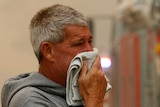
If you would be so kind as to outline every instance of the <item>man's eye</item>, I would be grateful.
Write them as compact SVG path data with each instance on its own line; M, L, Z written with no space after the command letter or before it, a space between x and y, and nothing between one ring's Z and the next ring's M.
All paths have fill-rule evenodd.
M81 42L77 43L74 45L77 46L84 44Z
M87 42L92 43L92 39Z

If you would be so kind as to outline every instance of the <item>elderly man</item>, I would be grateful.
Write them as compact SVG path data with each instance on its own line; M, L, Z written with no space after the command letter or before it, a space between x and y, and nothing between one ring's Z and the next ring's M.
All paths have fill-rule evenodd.
M6 81L2 91L2 107L61 107L76 106L83 107L81 106L90 107L103 107L103 100L106 92L107 82L102 70L100 62L100 57L97 55L90 69L88 69L88 64L84 57L83 61L83 65L80 71L78 81L78 85L81 97L82 97L83 103L79 105L68 105L66 99L66 86L67 72L70 64L72 60L77 54L85 52L89 52L93 51L92 40L92 35L89 29L88 22L81 13L70 7L58 4L45 8L39 11L32 19L30 25L31 42L36 56L39 62L39 68L38 72L34 72L22 74L10 79Z

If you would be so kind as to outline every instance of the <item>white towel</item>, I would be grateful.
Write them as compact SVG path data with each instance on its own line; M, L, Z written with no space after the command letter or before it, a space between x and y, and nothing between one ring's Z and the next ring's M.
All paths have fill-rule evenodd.
M69 68L67 72L67 77L66 92L66 99L69 106L76 106L81 105L83 104L82 97L81 98L78 86L78 83L79 73L83 65L83 59L84 57L87 61L88 65L88 69L90 69L95 59L98 54L98 49L94 48L94 51L84 52L80 53L74 57L70 64ZM111 87L111 86L108 82L106 92L107 91L112 88ZM108 79L105 75L106 80L108 81Z

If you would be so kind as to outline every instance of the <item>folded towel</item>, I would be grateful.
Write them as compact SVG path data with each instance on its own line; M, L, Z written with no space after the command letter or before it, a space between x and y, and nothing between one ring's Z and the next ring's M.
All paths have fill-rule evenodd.
M85 52L80 53L74 57L70 64L69 68L67 72L67 77L66 92L66 99L69 106L78 106L83 104L83 101L79 91L78 85L78 81L79 73L83 65L83 59L84 57L87 61L88 65L88 69L90 69L95 59L98 54L98 49L94 48L94 50L93 51ZM111 87L111 86L108 82L106 92L107 91L112 88ZM106 80L108 81L108 79L105 75Z

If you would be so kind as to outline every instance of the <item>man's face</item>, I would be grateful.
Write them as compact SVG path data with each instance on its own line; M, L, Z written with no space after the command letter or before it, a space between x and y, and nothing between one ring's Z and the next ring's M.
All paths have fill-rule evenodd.
M65 40L63 42L54 44L55 51L55 55L54 58L55 64L57 67L58 72L62 74L60 75L65 78L66 78L68 68L71 61L78 53L88 51L93 51L92 40L92 36L90 31L88 27L79 26L71 25L67 25L67 26L64 30L66 39L65 37Z

